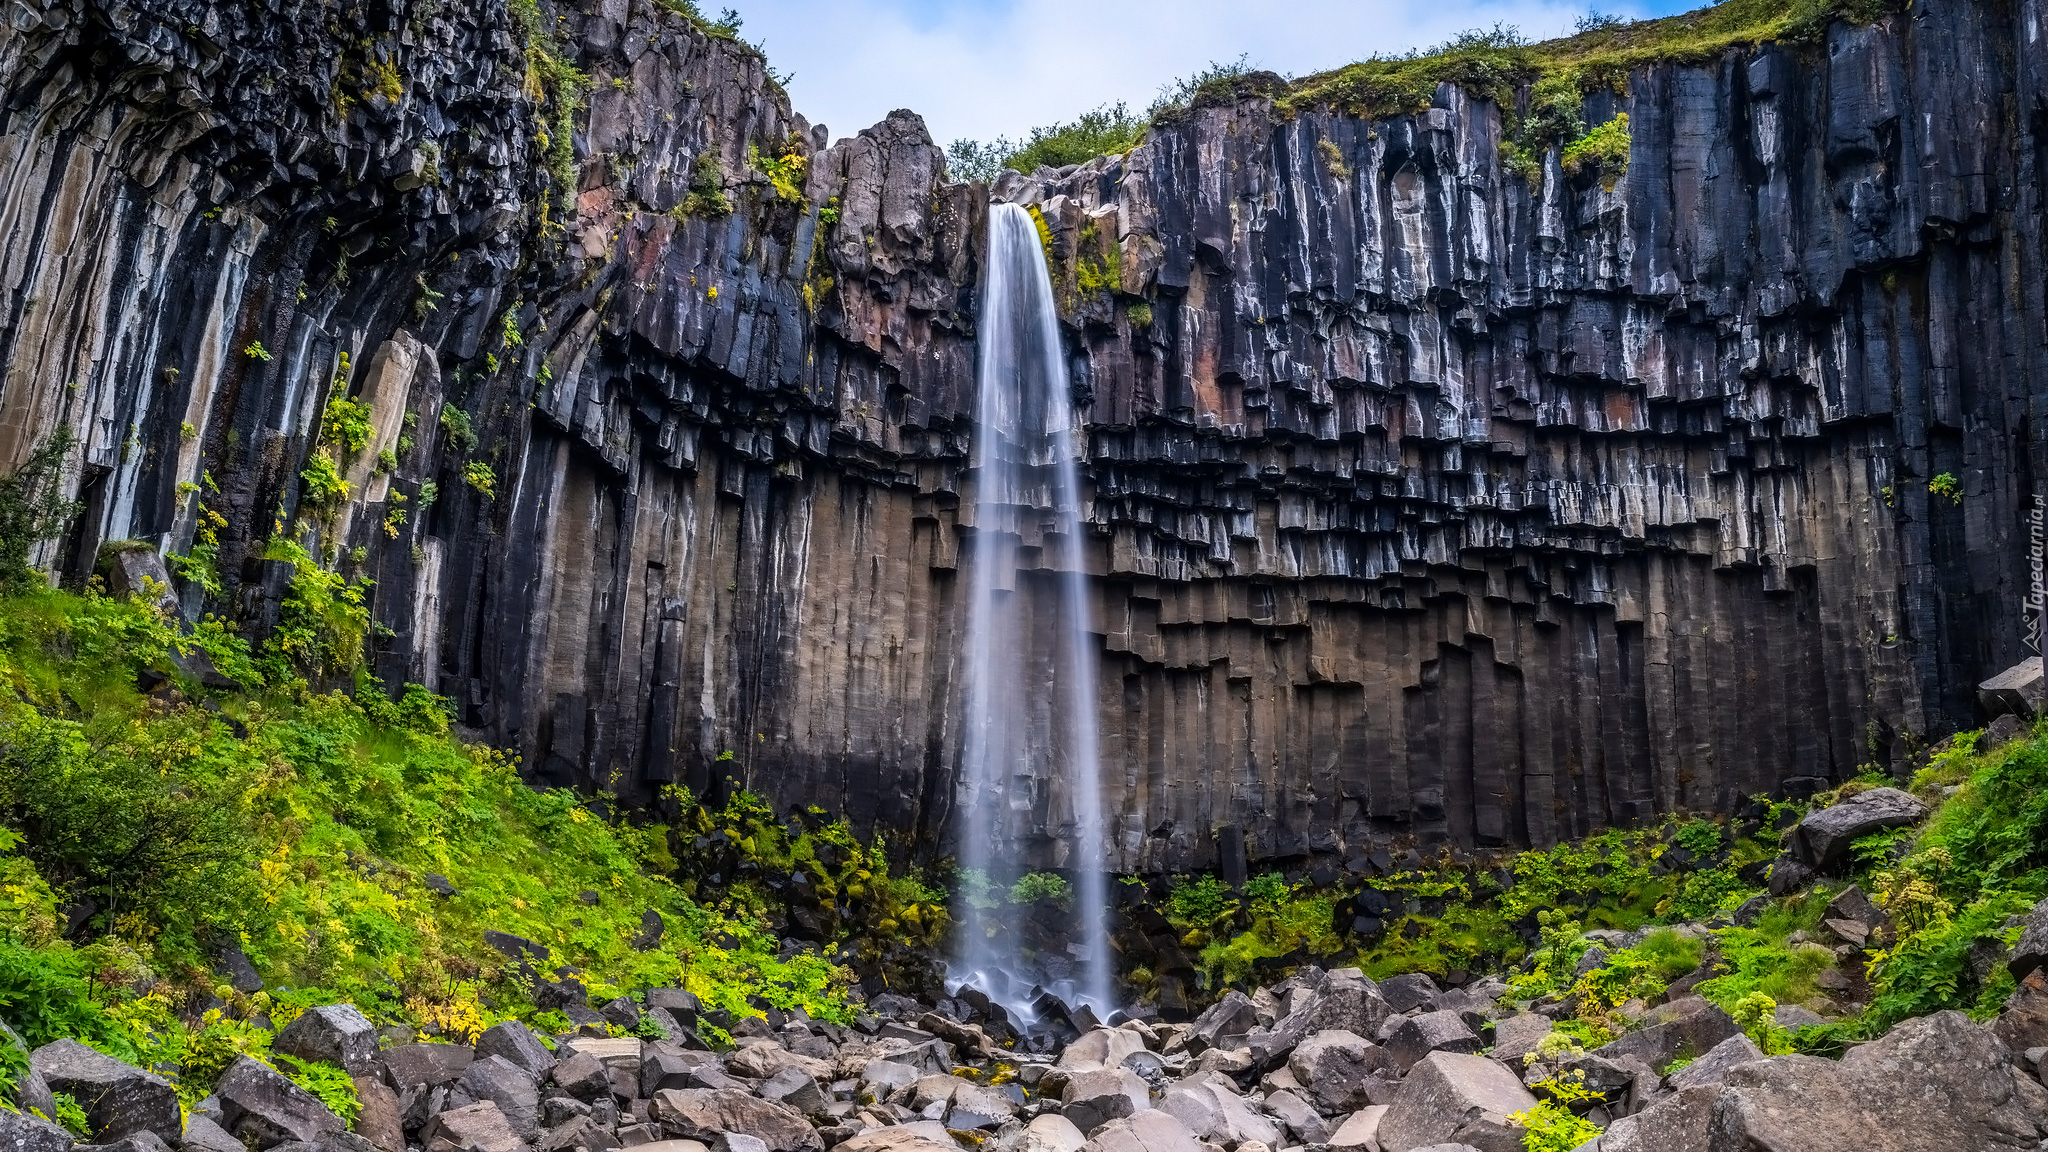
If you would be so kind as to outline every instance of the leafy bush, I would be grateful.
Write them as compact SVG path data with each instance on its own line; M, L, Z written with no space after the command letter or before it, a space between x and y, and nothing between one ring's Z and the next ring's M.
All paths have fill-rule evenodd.
M1054 873L1035 872L1024 875L1008 891L1008 901L1014 905L1029 905L1047 903L1068 907L1071 903L1070 884L1063 878Z
M76 442L68 428L60 428L36 446L11 474L0 480L0 594L17 595L46 584L42 573L29 564L35 546L60 534L66 522L77 512L77 505L63 497L64 463Z
M487 499L495 497L495 474L490 465L481 461L473 461L464 467L464 480L472 488L483 494Z
M1235 904L1230 889L1220 878L1213 875L1183 879L1172 888L1168 902L1167 915L1174 924L1184 930L1209 926Z

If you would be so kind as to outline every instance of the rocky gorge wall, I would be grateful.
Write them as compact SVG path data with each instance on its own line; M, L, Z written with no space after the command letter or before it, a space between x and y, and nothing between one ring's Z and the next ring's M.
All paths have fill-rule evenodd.
M2027 655L2028 512L2048 475L2048 246L2040 185L2048 134L2043 5L1932 1L1810 47L1733 50L1706 64L1648 66L1586 103L1587 123L1630 115L1630 163L1610 185L1547 156L1535 185L1501 163L1502 110L1445 85L1427 112L1373 119L1249 98L1193 110L1121 157L996 184L1043 214L1087 437L1085 537L1016 540L1015 594L1046 597L1061 564L1092 574L1116 868L1142 871L1363 850L1371 842L1536 845L1677 806L1715 808L1794 776L1846 776L1973 718L1975 682ZM343 9L286 0L18 0L0 40L0 461L68 426L82 515L44 561L78 580L109 541L214 549L212 577L181 580L184 607L272 628L292 570L264 541L291 532L371 591L373 670L447 694L476 733L520 750L534 778L649 797L671 781L705 792L728 776L785 804L815 804L943 846L958 755L962 540L972 524L975 291L987 188L945 182L942 155L910 112L836 142L791 110L756 52L640 0L529 9L383 0ZM347 395L369 413L344 506L313 510L303 480L330 399ZM1014 852L1037 866L1064 862L1073 805L1050 767L1008 818Z

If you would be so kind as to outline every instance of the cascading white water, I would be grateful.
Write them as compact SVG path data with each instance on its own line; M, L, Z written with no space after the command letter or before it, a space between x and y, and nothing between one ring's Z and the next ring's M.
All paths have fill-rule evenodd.
M980 311L977 423L973 462L977 477L964 662L966 689L963 761L957 800L961 864L987 877L1013 877L1019 869L1012 855L1043 807L1048 833L1069 835L1066 866L1075 873L1075 912L1082 950L1077 980L1033 970L1013 954L1015 932L991 932L990 911L968 906L963 921L954 979L979 987L1012 1010L1025 1009L1025 989L1040 981L1071 1003L1079 999L1105 1016L1112 1006L1094 644L1089 628L1081 533L1081 493L1068 380L1047 264L1037 224L1023 207L996 203L990 207L987 266ZM1031 599L1021 592L1020 547L1062 548L1036 566L1056 570L1050 614L1027 619ZM1042 802L1047 781L1059 781L1050 798L1066 798L1072 811Z

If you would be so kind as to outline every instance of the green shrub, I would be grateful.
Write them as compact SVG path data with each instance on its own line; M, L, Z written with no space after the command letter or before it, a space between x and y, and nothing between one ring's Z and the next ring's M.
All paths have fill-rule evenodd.
M1009 890L1007 896L1012 905L1029 905L1041 903L1049 903L1067 907L1071 905L1071 893L1068 881L1054 873L1034 872L1022 876Z
M450 447L459 453L467 453L475 448L477 441L470 418L460 406L451 402L443 404L438 421L446 434Z
M1167 915L1174 924L1184 929L1206 928L1236 904L1229 889L1220 878L1213 875L1203 875L1195 878L1184 878L1172 888L1168 900Z
M57 1114L47 1118L57 1123L82 1141L91 1139L92 1134L90 1120L85 1110L73 1096L67 1093L53 1092L52 1099Z
M78 505L64 498L64 463L76 442L68 428L60 428L38 444L11 474L0 480L0 595L17 595L45 584L44 576L29 563L35 546L60 534L68 520L77 513Z

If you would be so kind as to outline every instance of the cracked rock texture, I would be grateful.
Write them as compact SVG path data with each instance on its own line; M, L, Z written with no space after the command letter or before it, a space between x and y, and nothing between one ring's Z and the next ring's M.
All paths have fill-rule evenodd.
M1500 164L1501 110L1446 86L1426 112L1374 119L1247 100L1192 111L1122 158L997 183L1045 217L1087 448L1083 538L1035 530L1014 541L1014 594L1049 601L1060 565L1090 572L1116 868L1213 865L1220 855L1356 854L1372 840L1537 845L1678 806L1717 808L1793 775L1849 775L1972 719L1974 683L2023 657L2029 507L2045 491L2048 91L2044 4L1926 0L1872 27L1834 26L1822 45L1733 50L1705 64L1648 66L1586 104L1589 124L1629 113L1631 161L1611 186L1546 158L1537 187ZM182 606L272 627L291 572L262 543L292 526L351 577L373 578L373 670L451 696L468 730L521 751L534 778L649 797L668 781L714 792L725 780L945 844L958 751L963 537L972 531L975 292L987 189L945 182L941 154L908 111L837 142L793 112L756 54L640 0L588 0L521 17L498 4L16 0L0 38L0 462L68 425L83 515L42 557L57 575L82 580L101 544L135 537L180 554L217 515L219 592L183 581ZM302 517L300 479L330 397L365 403L372 428L345 509ZM1035 867L1066 862L1074 804L1052 766L1022 787L1001 834ZM591 80L574 107L543 63L548 42Z

